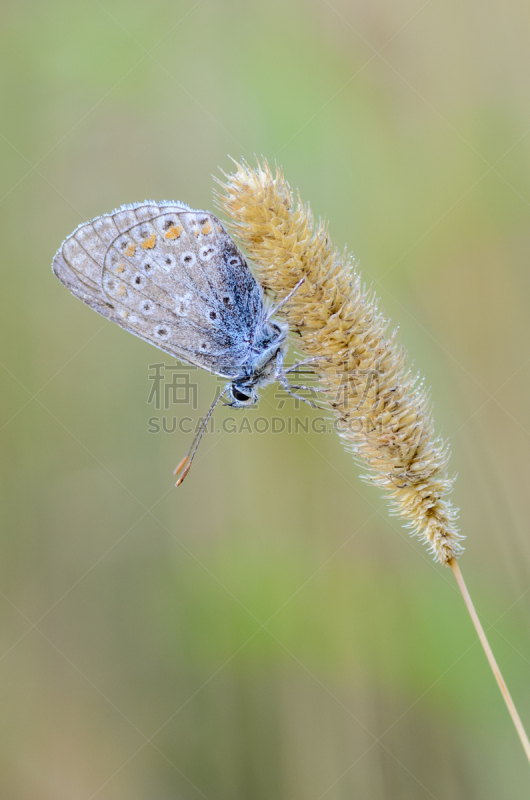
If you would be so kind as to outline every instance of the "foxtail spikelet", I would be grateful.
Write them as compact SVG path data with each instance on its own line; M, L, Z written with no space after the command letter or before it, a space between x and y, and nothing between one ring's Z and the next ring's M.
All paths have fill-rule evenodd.
M396 342L395 333L387 334L388 323L378 308L373 294L364 289L351 257L339 254L333 247L324 222L314 222L309 206L294 200L292 190L279 169L274 175L266 161L252 169L244 162L221 184L226 194L217 196L220 206L231 219L233 229L255 265L262 285L282 301L303 277L303 282L281 310L292 331L299 334L298 348L313 361L311 366L336 417L339 432L347 447L368 466L368 479L384 490L395 513L399 514L413 533L423 537L438 560L446 564L461 554L460 536L455 523L456 511L448 498L453 482L447 474L449 452L445 443L435 436L427 395L406 364L406 353Z

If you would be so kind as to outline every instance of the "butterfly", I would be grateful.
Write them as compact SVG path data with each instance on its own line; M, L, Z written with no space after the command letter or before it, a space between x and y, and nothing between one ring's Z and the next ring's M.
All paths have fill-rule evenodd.
M313 404L292 390L309 388L290 384L286 375L299 365L284 370L288 326L273 316L300 286L303 278L275 308L268 307L261 287L253 275L244 257L218 218L209 212L192 209L183 202L147 202L124 205L110 213L81 224L61 245L53 260L53 272L71 293L106 318L183 362L201 367L228 380L220 395L214 400L187 453L174 472L181 475L176 485L180 484L188 473L201 437L218 401L224 396L227 405L237 408L252 406L259 400L258 389L275 380L292 395Z

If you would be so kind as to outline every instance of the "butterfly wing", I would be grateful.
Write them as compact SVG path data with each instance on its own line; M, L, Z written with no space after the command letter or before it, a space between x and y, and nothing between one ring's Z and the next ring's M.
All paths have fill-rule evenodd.
M143 204L127 205L79 226L63 243L53 260L53 271L62 283L77 297L108 319L173 356L228 378L236 377L248 361L256 330L264 318L262 291L249 269L244 258L218 219L208 212L192 210L184 204L147 202Z

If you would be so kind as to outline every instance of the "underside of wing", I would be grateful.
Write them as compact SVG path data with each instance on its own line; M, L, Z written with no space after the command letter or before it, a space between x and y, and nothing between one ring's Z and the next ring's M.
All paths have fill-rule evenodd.
M218 375L235 377L249 358L257 326L264 315L262 292L241 254L217 218L208 212L194 211L182 203L147 203L124 206L111 214L102 216L80 226L65 241L54 258L53 271L65 286L76 296L108 319L177 358L205 368Z

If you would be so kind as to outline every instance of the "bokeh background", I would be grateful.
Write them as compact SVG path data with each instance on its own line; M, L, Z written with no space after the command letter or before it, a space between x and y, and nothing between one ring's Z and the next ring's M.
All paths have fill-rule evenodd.
M195 372L199 408L179 403L161 412L148 403L150 365L173 360L104 320L67 293L49 270L54 251L77 224L126 202L167 198L212 210L212 176L232 167L228 156L276 160L317 215L327 216L335 242L352 250L432 391L438 430L451 441L461 526L468 539L461 566L523 719L530 727L530 352L530 227L530 8L523 0L446 2L439 0L331 0L84 2L22 0L2 5L0 161L1 240L2 526L0 568L1 795L10 800L187 800L492 799L528 797L529 768L449 570L434 564L420 541L410 539L374 488L366 486L334 433L257 433L252 420L319 416L280 401L271 386L241 432L207 435L187 483L175 491L171 472L190 442L191 433L149 433L150 417L200 417L217 388L215 377ZM230 410L215 412L219 427Z

